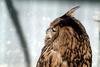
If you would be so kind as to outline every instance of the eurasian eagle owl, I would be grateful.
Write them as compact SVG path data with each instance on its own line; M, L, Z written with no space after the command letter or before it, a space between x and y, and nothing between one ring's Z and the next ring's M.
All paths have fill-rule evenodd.
M84 27L79 20L77 20L74 16L73 18L73 14L75 11L79 6L77 6L73 8L66 13L62 16L58 18L57 18L51 23L49 28L47 29L46 34L45 41L45 45L42 50L41 55L37 63L36 67L91 67L92 65L92 50L91 50L89 38Z

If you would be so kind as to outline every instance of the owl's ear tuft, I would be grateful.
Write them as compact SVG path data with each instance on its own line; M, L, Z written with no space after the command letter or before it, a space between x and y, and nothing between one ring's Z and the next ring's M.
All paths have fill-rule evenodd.
M71 9L66 13L61 17L69 16L73 17L75 15L74 12L81 6L76 6Z

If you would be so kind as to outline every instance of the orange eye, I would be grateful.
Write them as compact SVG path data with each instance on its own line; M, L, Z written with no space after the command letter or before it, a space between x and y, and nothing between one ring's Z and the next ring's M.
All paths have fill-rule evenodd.
M52 28L52 31L55 32L56 32L56 28Z

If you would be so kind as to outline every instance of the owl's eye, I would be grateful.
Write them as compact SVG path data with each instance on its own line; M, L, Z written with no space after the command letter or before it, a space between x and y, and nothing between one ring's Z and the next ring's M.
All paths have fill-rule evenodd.
M52 28L52 31L55 32L57 31L56 28Z

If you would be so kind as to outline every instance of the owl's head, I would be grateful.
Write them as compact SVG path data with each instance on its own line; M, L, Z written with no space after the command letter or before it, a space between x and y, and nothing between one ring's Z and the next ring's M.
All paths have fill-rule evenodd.
M58 37L59 33L63 33L59 31L62 29L64 29L64 27L70 27L79 34L83 34L81 33L85 32L85 30L81 23L76 19L75 20L74 14L75 10L79 8L79 6L77 6L73 8L66 13L62 16L58 18L55 19L50 25L46 32L46 39L45 40L47 41L54 40Z

